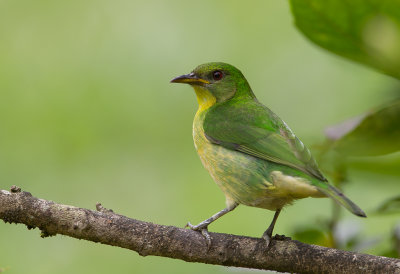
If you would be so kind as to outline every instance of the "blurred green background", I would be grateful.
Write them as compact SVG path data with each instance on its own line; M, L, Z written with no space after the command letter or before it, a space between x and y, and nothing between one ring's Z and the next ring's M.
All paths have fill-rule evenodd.
M192 122L197 106L194 93L189 86L169 84L171 78L191 71L198 64L211 61L229 62L242 70L259 99L285 120L299 137L309 146L323 142L323 129L399 96L399 81L331 54L310 43L294 27L287 1L205 1L199 2L177 1L21 1L1 0L0 8L0 188L7 189L14 184L38 197L66 204L94 209L96 201L120 214L156 223L183 227L187 221L198 223L225 206L224 196L201 165L192 142ZM131 251L60 236L41 239L38 230L28 231L25 226L0 223L0 267L7 273L211 273L245 273L249 270L190 263L164 258L142 257ZM345 186L345 193L368 214L387 198L399 193L399 170L380 174L367 172L366 165L360 163L350 170L349 178L352 183ZM275 232L291 236L299 228L312 224L317 227L320 220L331 215L331 201L327 199L305 199L286 209L277 223ZM260 237L270 222L274 212L242 206L211 226L209 230ZM387 238L399 218L396 214L359 219L343 211L343 219L362 227L362 237ZM364 251L378 255L391 245L387 239Z

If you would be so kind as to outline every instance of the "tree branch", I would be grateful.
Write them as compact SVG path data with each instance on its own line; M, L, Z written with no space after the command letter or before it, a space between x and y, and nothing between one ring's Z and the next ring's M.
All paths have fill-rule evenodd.
M6 222L24 224L29 228L39 228L42 232L41 237L51 236L61 234L76 238L129 249L138 252L141 256L153 255L179 259L190 262L199 262L211 264L300 273L400 273L400 260L396 259L355 253L318 246L306 244L286 238L282 240L273 240L268 248L264 240L255 238L217 233L210 233L212 240L212 247L207 251L206 242L200 233L185 229L169 226L159 225L128 218L114 213L104 208L100 205L96 206L98 211L94 211L61 204L33 197L29 192L22 192L18 187L12 187L11 192L4 190L0 190L0 218Z

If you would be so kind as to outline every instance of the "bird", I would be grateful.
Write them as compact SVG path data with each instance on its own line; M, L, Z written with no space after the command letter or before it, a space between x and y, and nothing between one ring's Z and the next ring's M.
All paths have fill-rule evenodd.
M203 165L208 171L213 179L225 195L226 207L201 223L193 226L189 221L186 226L195 231L201 232L210 246L211 238L208 232L208 226L217 219L233 210L240 204L275 211L272 222L262 236L268 246L270 245L275 224L282 209L296 200L309 197L317 198L322 197L329 197L357 216L366 217L365 212L355 204L340 191L329 183L320 170L310 151L293 132L286 123L267 107L258 101L248 82L240 70L229 64L221 62L211 62L197 66L191 73L182 75L172 79L170 83L185 83L193 87L198 101L198 109L193 120L193 137L195 147Z

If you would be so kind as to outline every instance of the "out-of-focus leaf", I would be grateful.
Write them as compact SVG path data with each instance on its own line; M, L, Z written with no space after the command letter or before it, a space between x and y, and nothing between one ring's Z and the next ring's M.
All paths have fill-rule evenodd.
M346 159L345 166L354 170L358 170L364 172L371 172L379 174L389 175L396 176L400 176L400 152L399 152L388 155L375 157L359 157L348 159Z
M393 258L399 258L399 256L396 249L394 247L392 248L391 249L384 252L379 255L381 256Z
M400 258L400 223L397 223L397 224L394 228L392 236L392 244L391 248L382 254L380 255L387 257Z
M395 196L397 197L393 197L385 201L377 208L376 213L391 213L400 212L400 196ZM398 230L396 236L397 234L400 240L400 224L397 229Z
M341 138L348 133L357 127L363 120L367 115L368 114L364 114L359 116L351 118L339 124L332 126L329 127L325 129L325 135L331 140L337 140Z
M318 45L334 53L375 68L385 73L400 79L400 0L371 0L367 1L363 0L290 0L293 14L295 18L295 22L300 31L308 38Z
M343 126L333 127L327 130L329 136L339 136L334 145L335 150L346 156L378 156L396 152L400 150L400 100L396 101L375 111L372 111L366 115L362 120L352 124L356 126L351 130L347 127L343 130ZM335 135L333 133L335 130L339 132Z
M395 246L397 253L397 257L400 257L400 223L399 223L395 226L393 236L395 240Z
M333 243L332 240L327 232L316 228L306 227L304 228L299 228L294 232L292 237L296 240L298 240L302 242L310 244L314 244L329 247L333 247Z

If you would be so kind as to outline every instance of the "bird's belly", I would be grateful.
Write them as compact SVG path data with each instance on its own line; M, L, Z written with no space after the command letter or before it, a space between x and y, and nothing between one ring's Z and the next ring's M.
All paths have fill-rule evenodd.
M208 171L214 180L224 193L227 199L241 204L273 210L279 209L297 199L311 196L316 197L321 196L319 191L314 187L306 183L296 180L295 177L283 175L279 167L280 165L267 161L236 151L225 148L219 145L212 144L205 138L201 128L199 129L194 126L194 141L196 149L204 166ZM287 177L294 180L284 180Z
M197 151L204 166L209 172L211 176L227 197L227 199L243 204L251 206L261 207L273 210L283 207L284 204L290 203L293 199L281 197L275 197L271 191L275 187L264 177L264 171L266 168L265 163L261 163L242 153L230 150L220 146L208 143L197 144Z

